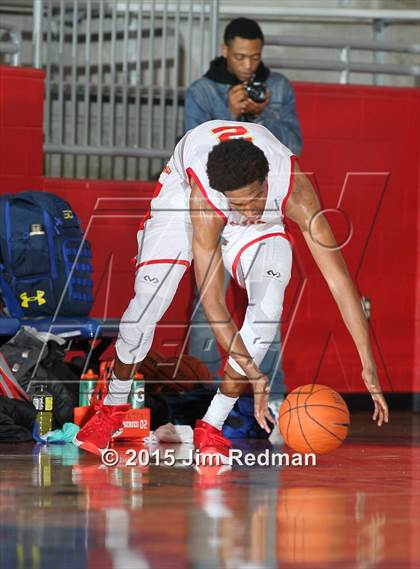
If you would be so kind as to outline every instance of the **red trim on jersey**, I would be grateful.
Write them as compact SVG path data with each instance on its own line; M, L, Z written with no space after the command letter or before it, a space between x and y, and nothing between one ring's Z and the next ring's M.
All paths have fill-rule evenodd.
M283 218L285 215L285 209L289 198L293 188L294 179L295 171L295 164L297 160L296 156L292 155L290 156L291 163L290 167L291 169L289 183L287 193L282 203L282 209L281 207Z
M285 233L281 232L273 232L259 237L254 239L248 243L241 247L234 260L232 266L232 270L233 276L236 282L243 288L240 284L237 275L237 267L241 256L244 251L252 245L265 239L279 236L284 238L290 242L289 236Z
M227 218L225 214L214 205L209 198L203 186L198 177L194 171L190 166L186 171L189 177L192 178L197 185L206 201L217 214L223 219L225 223L227 222Z
M160 264L178 264L183 265L189 268L191 264L188 260L168 259L155 259L151 260L143 261L136 265L136 271L143 266L147 265Z
M143 230L145 224L147 220L151 218L151 204L150 204L147 212L140 222L139 226L139 230ZM159 195L162 189L163 185L163 184L158 181L155 186L154 191L152 195L151 201Z

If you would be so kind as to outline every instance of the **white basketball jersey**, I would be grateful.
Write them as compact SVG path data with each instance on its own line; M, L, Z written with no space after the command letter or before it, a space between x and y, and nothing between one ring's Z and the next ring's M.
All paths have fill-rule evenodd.
M229 203L224 194L210 187L206 170L208 154L216 144L225 140L240 139L249 140L263 151L268 161L269 166L268 183L268 192L265 210L259 222L263 224L272 223L283 225L284 207L292 186L294 156L290 150L276 139L264 126L252 123L229 121L216 120L206 122L187 132L177 145L171 158L161 175L159 181L165 190L153 202L162 201L174 204L175 196L175 186L182 184L184 193L183 200L177 192L178 207L181 199L186 206L190 191L189 180L193 179L210 205L224 220L228 225L242 225L247 219L239 213L229 207ZM152 202L152 212L157 204Z

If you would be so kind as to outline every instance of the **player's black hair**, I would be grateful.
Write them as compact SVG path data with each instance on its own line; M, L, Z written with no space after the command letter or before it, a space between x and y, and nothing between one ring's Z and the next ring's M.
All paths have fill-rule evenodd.
M213 147L208 156L207 167L207 174L212 188L223 193L229 191L239 189L256 181L263 182L268 174L269 168L267 159L263 151L251 142L241 139L235 139L222 142Z
M245 18L236 18L229 23L226 27L224 33L224 42L227 46L235 37L252 40L256 39L260 39L264 44L264 36L262 31L260 27L257 22L251 19Z

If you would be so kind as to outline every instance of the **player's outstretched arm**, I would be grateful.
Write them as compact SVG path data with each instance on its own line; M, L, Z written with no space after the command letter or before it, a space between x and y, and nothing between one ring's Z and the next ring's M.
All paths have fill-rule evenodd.
M377 420L379 427L384 421L388 423L388 408L384 398L377 374L375 361L372 352L369 338L368 325L361 304L359 296L353 283L342 255L338 247L329 224L322 212L318 198L309 180L296 164L294 185L286 206L286 212L287 217L298 224L315 261L326 281L356 346L362 365L362 378L373 399L375 409L372 420Z
M247 350L226 306L224 284L224 269L220 244L220 238L224 225L223 220L211 209L203 198L200 191L195 184L191 182L190 214L193 227L193 248L194 266L196 281L200 294L200 298L209 323L218 342L223 348L238 363L253 386L255 395L255 416L260 425L269 432L270 430L267 424L268 410L267 404L268 378L261 373ZM237 396L240 392L230 394Z

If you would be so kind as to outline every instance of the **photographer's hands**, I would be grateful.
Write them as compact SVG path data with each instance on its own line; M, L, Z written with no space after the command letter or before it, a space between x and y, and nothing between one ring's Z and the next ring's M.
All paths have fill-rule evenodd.
M270 93L267 89L265 102L257 103L248 97L243 85L245 84L241 83L231 88L228 94L228 102L229 110L232 116L233 120L237 120L239 116L244 114L255 115L260 115L268 104L270 99Z
M243 109L248 98L242 83L241 83L231 88L228 93L228 102L229 110L234 120L238 119L239 116L244 113Z
M270 98L270 93L267 89L266 94L266 98L264 102L258 103L254 102L251 98L247 97L245 102L243 105L243 109L242 114L246 114L258 116L262 113L269 102Z

